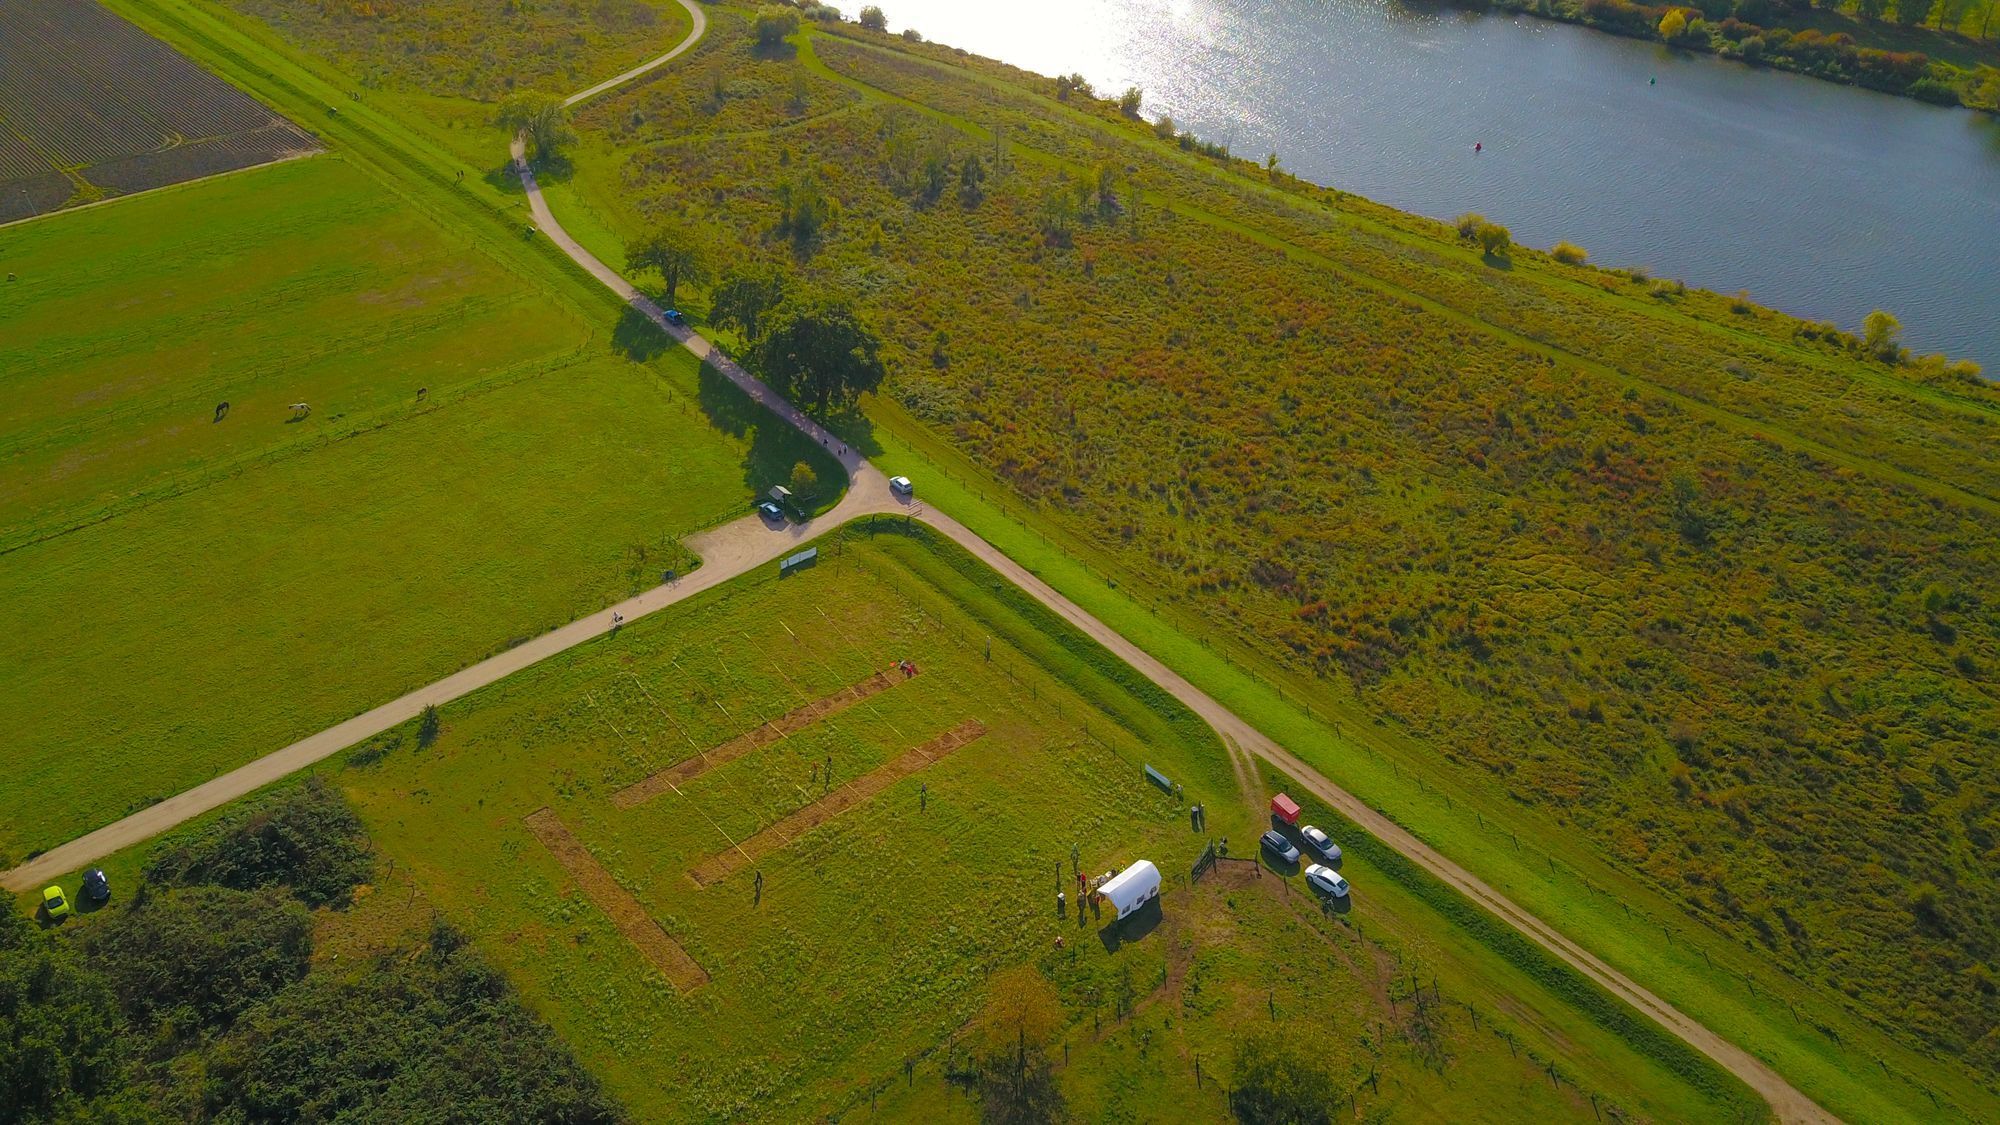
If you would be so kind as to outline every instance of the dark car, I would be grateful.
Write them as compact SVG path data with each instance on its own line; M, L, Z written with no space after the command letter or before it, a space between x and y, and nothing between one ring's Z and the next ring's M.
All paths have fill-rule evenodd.
M87 901L100 904L109 900L110 890L107 877L101 869L90 869L84 876L82 882L82 897Z
M1276 858L1286 863L1296 864L1300 859L1300 852L1283 834L1275 830L1270 830L1262 835L1260 842L1264 850Z

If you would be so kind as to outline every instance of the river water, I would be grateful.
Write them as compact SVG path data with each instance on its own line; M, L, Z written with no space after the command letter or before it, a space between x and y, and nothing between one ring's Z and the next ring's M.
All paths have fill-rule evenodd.
M1758 302L1855 329L1870 308L1887 308L1902 320L1911 347L1973 358L2000 375L2000 121L1538 19L1405 6L1385 0L883 0L892 31L914 26L926 37L1045 74L1081 72L1102 94L1141 86L1149 119L1161 113L1246 157L1276 151L1287 171L1405 209L1446 219L1472 209L1510 227L1519 241L1545 248L1563 238L1586 247L1597 264L1638 267L1726 293L1746 288Z

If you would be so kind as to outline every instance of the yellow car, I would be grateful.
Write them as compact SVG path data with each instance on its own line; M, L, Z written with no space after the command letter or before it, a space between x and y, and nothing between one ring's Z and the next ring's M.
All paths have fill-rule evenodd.
M60 886L51 885L44 890L43 909L47 917L52 920L64 917L71 913L71 908Z

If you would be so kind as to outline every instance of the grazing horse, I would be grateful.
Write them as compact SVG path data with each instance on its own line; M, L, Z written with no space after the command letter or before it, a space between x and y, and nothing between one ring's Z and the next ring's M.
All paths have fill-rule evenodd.
M422 401L427 397L428 391L428 387L420 387L416 393L416 397L418 401Z
M309 404L304 402L299 402L290 405L291 415L290 421L295 421L300 420L308 416L311 412L311 408Z
M216 405L213 418L211 423L218 423L226 417L230 410L230 403L227 401L222 401Z

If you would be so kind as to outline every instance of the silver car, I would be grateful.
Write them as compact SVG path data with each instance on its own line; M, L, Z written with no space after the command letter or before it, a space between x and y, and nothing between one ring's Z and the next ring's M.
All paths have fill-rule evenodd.
M1301 835L1307 847L1330 863L1339 862L1342 856L1341 850L1326 833L1314 826L1308 825L1301 829Z
M1342 875L1323 865L1313 864L1305 868L1304 877L1307 883L1317 892L1332 898L1347 898L1350 891L1349 885Z

